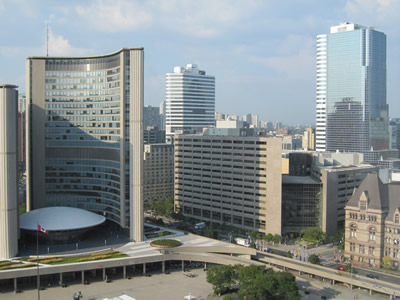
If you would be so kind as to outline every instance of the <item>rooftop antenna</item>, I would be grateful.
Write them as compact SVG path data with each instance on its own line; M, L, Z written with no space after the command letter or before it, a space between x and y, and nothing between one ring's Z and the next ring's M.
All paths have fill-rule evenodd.
M46 56L48 56L48 51L49 37L48 22L47 20L46 22L46 30L47 28L46 37Z

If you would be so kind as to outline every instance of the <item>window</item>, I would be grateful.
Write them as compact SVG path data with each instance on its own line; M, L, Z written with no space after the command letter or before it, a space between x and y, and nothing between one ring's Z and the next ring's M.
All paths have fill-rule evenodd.
M357 237L357 226L354 224L353 223L350 227L350 237Z
M368 250L368 254L370 255L374 255L374 247L369 247Z
M364 245L359 245L359 252L360 254L364 254L365 253L365 249Z
M353 252L355 251L355 243L350 243L350 251Z
M369 240L374 241L375 241L376 238L375 233L375 228L371 227L369 230Z
M399 224L399 214L396 214L394 219L394 223L397 224Z

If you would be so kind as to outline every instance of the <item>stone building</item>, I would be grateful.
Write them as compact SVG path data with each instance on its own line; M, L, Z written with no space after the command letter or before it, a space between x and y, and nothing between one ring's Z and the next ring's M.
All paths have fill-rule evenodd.
M400 238L400 185L398 182L384 184L379 178L377 174L369 174L355 192L349 201L346 206L345 245L345 257L349 258L355 265L362 265L377 268L381 266L383 257L387 257L392 268L399 269L400 260L400 256L399 252L400 248L399 242Z

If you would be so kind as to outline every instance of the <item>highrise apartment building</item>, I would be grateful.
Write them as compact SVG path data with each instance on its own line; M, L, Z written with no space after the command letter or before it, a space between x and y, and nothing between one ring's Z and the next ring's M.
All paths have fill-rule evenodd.
M250 231L254 230L266 233L281 234L281 139L255 136L249 137L228 135L224 136L220 135L179 135L175 137L175 206L185 216L212 223L233 225L238 228Z
M388 107L386 97L386 35L372 28L350 23L344 23L330 28L330 34L317 35L316 114L316 151L336 151L365 152L371 149L388 149L389 145L388 126Z
M142 184L143 168L143 48L125 48L111 54L91 57L31 57L27 59L27 206L28 210L51 206L70 206L86 209L102 215L124 228L130 228L130 236L132 240L143 241L143 188Z
M215 110L215 77L210 75L206 75L206 72L198 69L197 65L193 64L188 64L186 68L182 67L175 67L173 73L166 73L166 135L171 137L175 133L195 133L202 132L202 128L214 126L215 122L214 118Z

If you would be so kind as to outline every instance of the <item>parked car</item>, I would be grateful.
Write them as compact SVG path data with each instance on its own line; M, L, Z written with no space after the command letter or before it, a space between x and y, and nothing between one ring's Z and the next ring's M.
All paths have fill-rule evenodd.
M365 275L367 276L366 277L374 279L378 279L378 276L374 274L369 273Z

